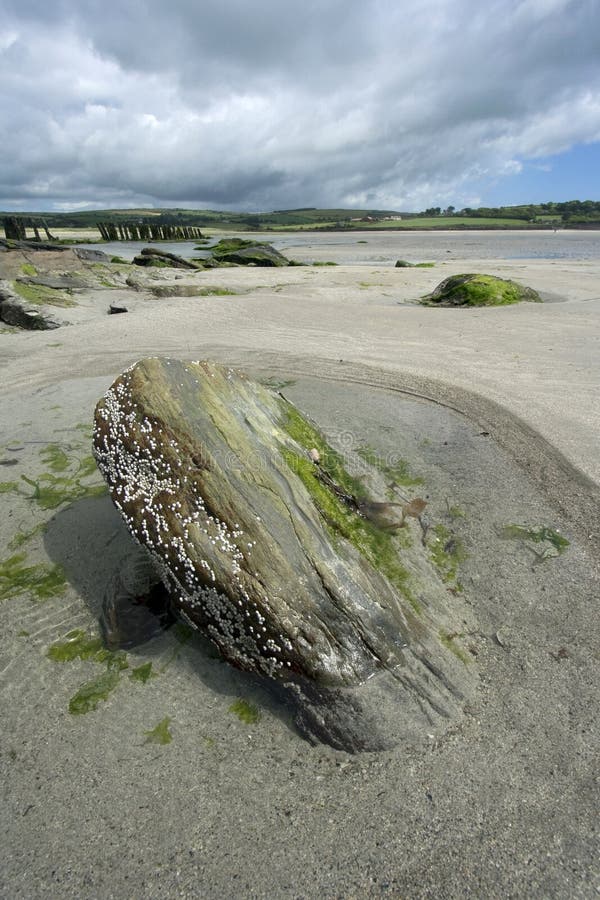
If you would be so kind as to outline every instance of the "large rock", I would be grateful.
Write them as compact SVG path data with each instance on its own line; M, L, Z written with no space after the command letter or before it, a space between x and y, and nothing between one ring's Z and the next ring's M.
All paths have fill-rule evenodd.
M175 612L211 638L229 663L277 682L298 704L297 722L306 735L349 750L386 747L406 732L432 728L436 720L450 718L460 713L460 700L472 685L472 673L443 636L464 631L465 609L456 596L449 612L446 588L428 557L418 519L399 529L404 514L415 517L425 504L417 500L397 512L395 526L388 521L394 507L378 497L364 498L362 483L352 478L312 424L279 395L231 369L208 362L191 363L156 358L143 360L118 377L95 410L94 453L114 500L134 537L148 549L169 591ZM382 681L370 677L382 672Z
M12 291L7 282L0 281L0 321L10 325L19 327L28 330L52 330L67 324L58 319L45 307L32 304L24 300Z
M166 267L196 270L200 267L194 262L174 254L154 248L144 247L138 256L134 257L132 263L139 266L152 267Z
M521 285L514 281L484 274L469 273L451 276L440 283L432 292L421 299L422 305L447 307L508 305L523 301L542 302L540 297L534 289Z
M220 241L210 249L214 259L220 263L226 263L238 265L252 265L262 267L290 266L290 262L284 255L268 244L236 238L229 238Z

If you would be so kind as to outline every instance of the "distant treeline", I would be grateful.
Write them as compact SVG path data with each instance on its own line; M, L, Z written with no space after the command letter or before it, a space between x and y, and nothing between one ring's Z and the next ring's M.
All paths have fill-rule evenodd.
M476 218L520 219L526 222L536 222L553 219L565 225L592 223L600 224L600 201L586 200L573 200L564 202L553 202L503 207L489 207L467 208L457 211L452 205L444 210L439 207L433 207L416 215L421 216L456 216Z

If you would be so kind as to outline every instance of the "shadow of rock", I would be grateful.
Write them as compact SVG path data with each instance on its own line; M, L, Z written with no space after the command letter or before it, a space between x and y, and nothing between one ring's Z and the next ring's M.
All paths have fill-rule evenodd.
M164 606L169 603L166 592L157 599L158 608L132 602L136 580L139 588L147 591L159 582L159 577L144 549L134 541L109 497L83 499L57 512L48 523L44 538L45 548L51 560L64 568L68 580L99 623L105 643L112 649L128 650L145 644L163 633L175 620L162 614ZM194 647L192 670L212 692L228 697L249 696L262 710L268 710L294 731L290 698L274 693L263 679L237 670L226 664L213 644L198 632L183 637ZM182 638L175 634L168 639L174 647ZM112 614L117 622L106 621Z
M107 497L80 500L57 512L49 522L45 532L44 541L46 550L51 559L63 567L69 581L80 595L94 616L100 617L107 584L126 558L136 551L137 547L111 500Z

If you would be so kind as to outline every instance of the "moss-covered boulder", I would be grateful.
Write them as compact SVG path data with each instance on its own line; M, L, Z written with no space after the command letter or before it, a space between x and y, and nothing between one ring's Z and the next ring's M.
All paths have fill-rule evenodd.
M426 295L420 300L421 304L429 306L454 307L474 307L508 305L523 301L536 302L542 302L538 293L530 287L521 285L514 281L485 274L477 274L471 273L451 276L440 283L430 294Z
M274 266L286 266L290 264L287 258L269 244L238 238L228 238L221 240L215 245L210 250L214 259L220 263L226 263L238 265L251 265L263 267Z
M114 501L134 537L147 548L158 567L176 613L215 642L223 657L237 667L266 677L292 697L298 708L297 720L306 735L349 750L385 747L404 730L431 729L436 718L452 718L460 711L460 699L473 677L440 634L464 632L465 606L454 596L450 609L446 587L429 558L417 518L426 504L416 499L406 506L385 502L386 485L382 483L380 496L365 496L365 489L310 421L279 395L237 371L208 362L192 363L154 358L143 360L119 376L96 408L94 451ZM373 695L376 672L386 676L386 696L395 695L390 722L384 726L383 701Z

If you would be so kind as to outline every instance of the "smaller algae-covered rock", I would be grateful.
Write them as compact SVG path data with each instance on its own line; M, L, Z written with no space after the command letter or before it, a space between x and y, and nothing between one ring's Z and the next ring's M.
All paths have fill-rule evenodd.
M0 321L15 326L28 330L50 330L58 328L64 323L59 320L44 306L40 306L29 303L14 293L6 282L0 282Z
M229 263L237 265L253 265L261 267L280 267L290 265L289 260L273 247L268 244L236 238L222 240L210 249L214 258L222 263Z
M542 302L538 293L530 287L521 285L511 280L485 274L468 273L451 276L440 283L430 294L426 295L420 300L421 304L429 306L454 307L471 307L507 305L523 301Z
M196 263L171 253L154 248L146 247L142 249L140 254L133 259L133 264L146 267L164 267L179 268L197 270L199 267Z

